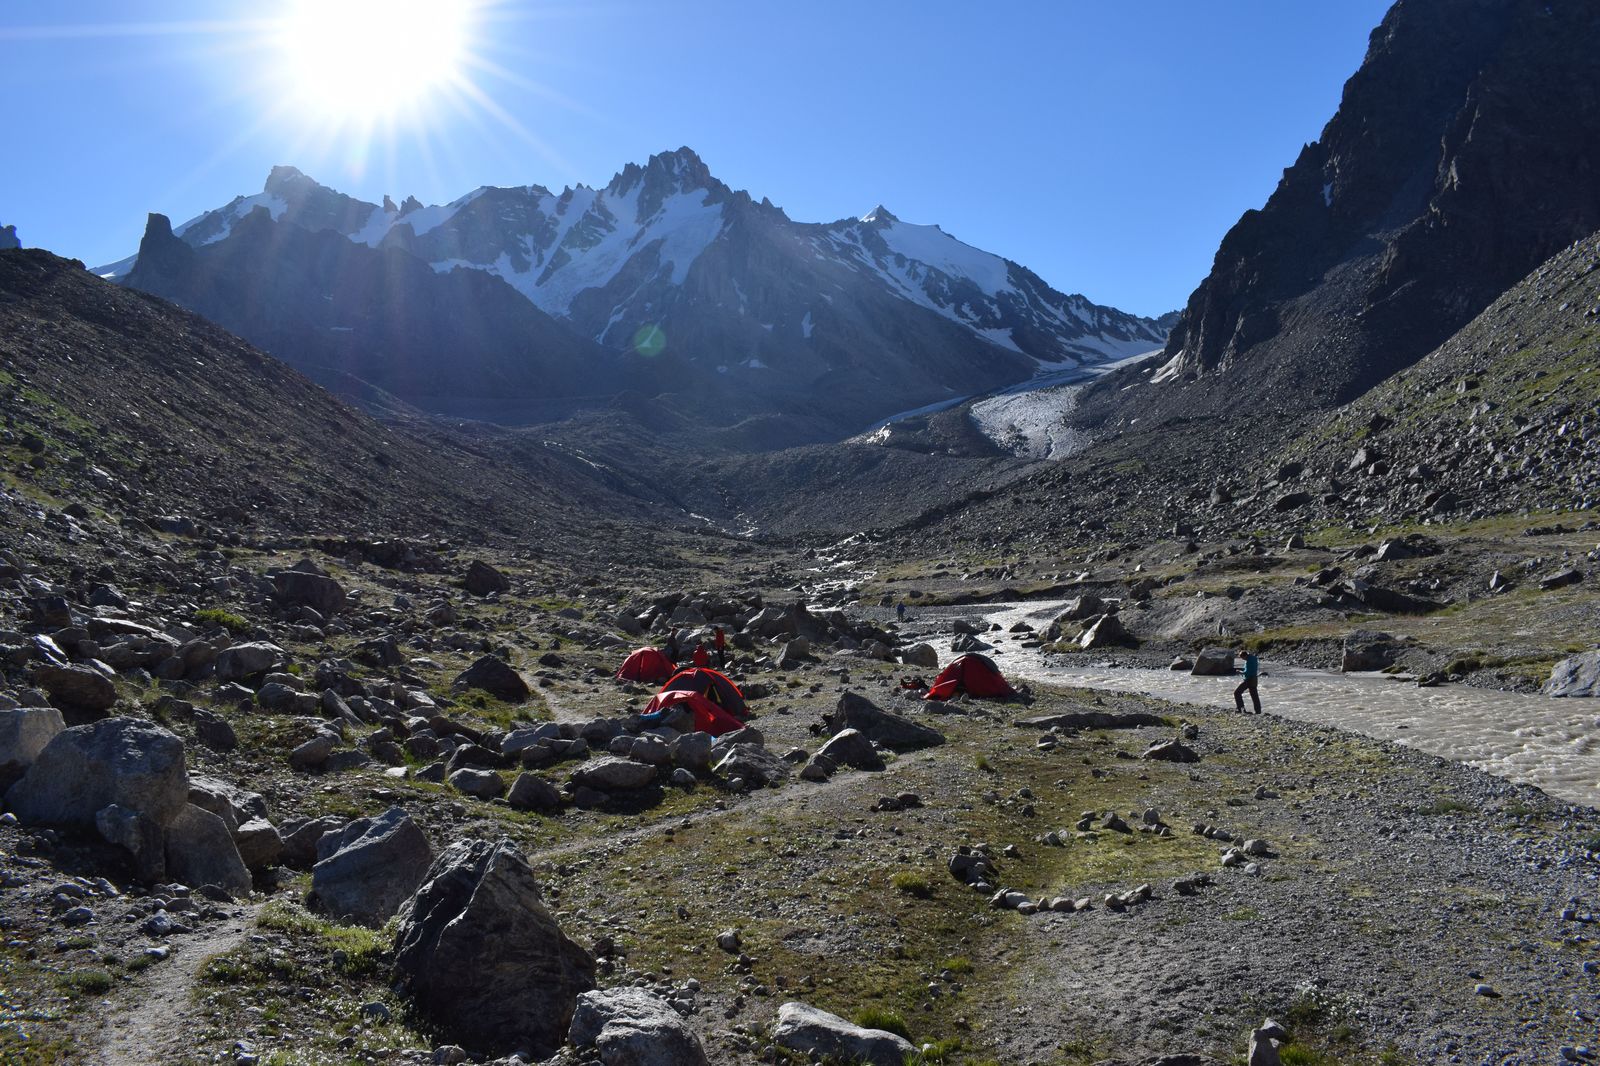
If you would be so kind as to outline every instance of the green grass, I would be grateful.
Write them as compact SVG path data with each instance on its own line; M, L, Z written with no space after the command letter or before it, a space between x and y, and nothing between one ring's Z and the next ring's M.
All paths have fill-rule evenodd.
M114 982L112 975L104 969L87 969L73 971L60 975L57 979L58 986L72 995L100 995L110 990Z
M963 975L972 973L975 967L971 959L965 956L958 956L944 959L940 965L940 970L946 970L953 974Z
M194 617L197 624L204 625L219 625L235 636L247 635L252 629L245 619L238 615L219 608L205 608L196 611Z
M855 1024L864 1028L886 1031L902 1037L908 1041L912 1039L910 1030L902 1016L896 1012L877 1007L866 1007L856 1012L852 1019Z
M904 894L921 899L930 898L933 894L933 887L928 878L919 873L904 871L892 875L891 883L896 890Z
M1417 814L1436 816L1459 813L1474 813L1477 808L1467 802L1449 798L1440 798L1427 805L1418 809Z
M346 976L357 977L368 976L382 971L387 953L393 939L393 931L388 927L378 930L357 926L347 926L332 922L311 913L298 905L280 900L272 900L264 906L257 919L258 928L287 933L298 939L312 939L329 952L343 952L344 961L340 968Z

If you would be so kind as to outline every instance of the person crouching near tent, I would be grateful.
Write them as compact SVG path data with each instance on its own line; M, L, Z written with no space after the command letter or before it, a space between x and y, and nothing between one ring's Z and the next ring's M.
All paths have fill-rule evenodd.
M692 660L695 667L703 669L710 667L710 656L703 643L697 642L692 653Z

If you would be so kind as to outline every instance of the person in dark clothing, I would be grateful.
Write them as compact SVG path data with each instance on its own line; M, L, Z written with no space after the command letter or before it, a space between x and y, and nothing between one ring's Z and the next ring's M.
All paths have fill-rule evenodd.
M671 630L664 648L664 652L667 658L672 661L675 666L679 661L681 649L676 630Z
M904 623L906 612L906 607L904 602L900 601L896 605L897 620Z
M1239 653L1244 659L1244 674L1242 682L1236 687L1234 694L1237 711L1244 713L1243 695L1248 691L1256 714L1263 713L1258 692L1259 660L1255 653L1240 648Z
M714 627L714 646L719 670L726 670L726 636L722 626Z

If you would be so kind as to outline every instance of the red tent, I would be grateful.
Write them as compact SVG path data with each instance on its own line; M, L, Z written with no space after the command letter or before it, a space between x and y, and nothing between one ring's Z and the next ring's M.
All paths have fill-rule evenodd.
M645 647L637 650L630 654L615 675L618 680L658 683L671 677L676 670L676 665L661 651L653 647Z
M667 710L676 706L685 706L693 711L695 730L717 736L743 728L744 722L697 692L685 690L659 692L650 702L641 717L648 721L659 718Z
M980 654L966 654L952 661L937 677L925 696L926 700L947 700L959 691L966 691L970 696L1000 698L1015 696L1015 692L992 660Z
M696 667L681 670L665 683L660 691L689 691L697 693L734 715L744 716L749 713L742 693L728 677L714 669Z

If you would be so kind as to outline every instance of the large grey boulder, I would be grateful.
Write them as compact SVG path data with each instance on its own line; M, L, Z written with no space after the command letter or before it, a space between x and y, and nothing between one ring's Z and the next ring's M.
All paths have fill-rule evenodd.
M310 869L318 860L318 845L321 839L329 834L342 832L348 821L336 815L326 815L313 819L295 819L284 823L279 830L283 848L280 858L284 864L297 869Z
M902 649L899 653L901 662L909 666L917 666L926 669L937 669L939 664L939 658L937 650L931 645L926 643L919 643Z
M107 676L89 667L74 665L45 665L36 668L33 674L34 683L48 693L53 703L66 709L90 713L99 713L108 710L115 704L117 697L115 686Z
M643 788L657 780L657 772L654 766L614 756L605 756L585 763L572 773L571 780L574 786L584 786L604 792L629 791Z
M1134 643L1133 637L1122 624L1118 615L1104 614L1083 632L1078 642L1081 650L1094 650Z
M603 1066L705 1066L708 1060L698 1037L676 1010L663 999L641 988L624 987L616 989L588 991L578 996L569 1032L570 1044L579 1049L595 1048Z
M94 827L96 812L114 803L165 827L187 804L188 785L182 740L164 728L142 719L118 717L62 730L47 743L22 778L6 792L6 807L24 822Z
M735 777L743 781L747 787L774 787L786 781L791 771L791 765L777 755L757 747L746 745L736 745L715 765L715 772L731 782Z
M1600 697L1600 649L1573 656L1561 661L1553 668L1549 679L1543 687L1544 695L1554 697Z
M467 591L478 596L486 596L491 594L508 592L511 587L510 581L496 568L480 560L473 560L466 571L464 582Z
M189 886L215 885L235 894L247 894L251 888L251 878L228 827L219 816L189 803L166 827L165 838L166 873L168 878Z
M312 894L319 909L335 919L376 927L384 924L421 885L433 860L433 851L423 831L402 808L395 807L375 817L355 819L336 834L326 833L318 843L318 860L313 869Z
M247 642L232 645L218 653L214 664L215 676L219 682L234 682L268 671L284 661L285 653L281 648L266 642Z
M424 885L402 907L395 943L394 975L401 990L452 1039L472 1050L495 1055L516 1051L544 1060L567 1040L578 995L594 987L595 962L585 950L566 937L543 904L535 874L513 843L470 840L450 845L428 871Z
M1198 654L1190 671L1191 676L1228 676L1235 672L1233 650L1223 648L1207 648Z
M52 707L28 707L0 711L0 790L7 787L23 775L54 736L64 730L65 724L60 711Z
M249 870L262 870L279 862L284 852L284 843L278 829L269 821L262 818L248 820L240 824L233 835L241 859Z
M526 772L519 775L511 787L507 797L508 804L518 810L551 811L558 810L561 805L561 793L548 781L535 774Z
M909 751L943 744L946 737L936 729L913 721L900 715L882 710L865 697L847 690L840 697L833 712L824 714L824 721L830 733L837 733L847 729L855 729L871 741L897 752Z
M916 1050L906 1039L887 1031L863 1028L834 1015L799 1002L788 1002L779 1007L778 1019L773 1031L773 1042L779 1046L802 1054L873 1066L902 1066Z
M857 729L844 729L829 739L816 754L816 758L829 760L834 765L843 765L862 770L879 771L885 769L885 764L869 739Z
M278 572L274 577L275 598L281 603L290 606L308 606L326 619L344 608L347 599L345 591L337 581L316 569L313 564L304 561L293 568Z
M1068 602L1065 608L1054 618L1057 624L1064 622L1080 622L1105 613L1106 607L1104 600L1094 594L1085 594Z
M526 682L516 670L506 663L492 656L482 656L455 679L455 686L463 688L476 688L507 702L520 703L528 699L531 691Z
M210 776L190 776L188 784L188 802L221 818L231 832L236 832L241 825L253 819L265 819L268 815L267 803L263 796Z

